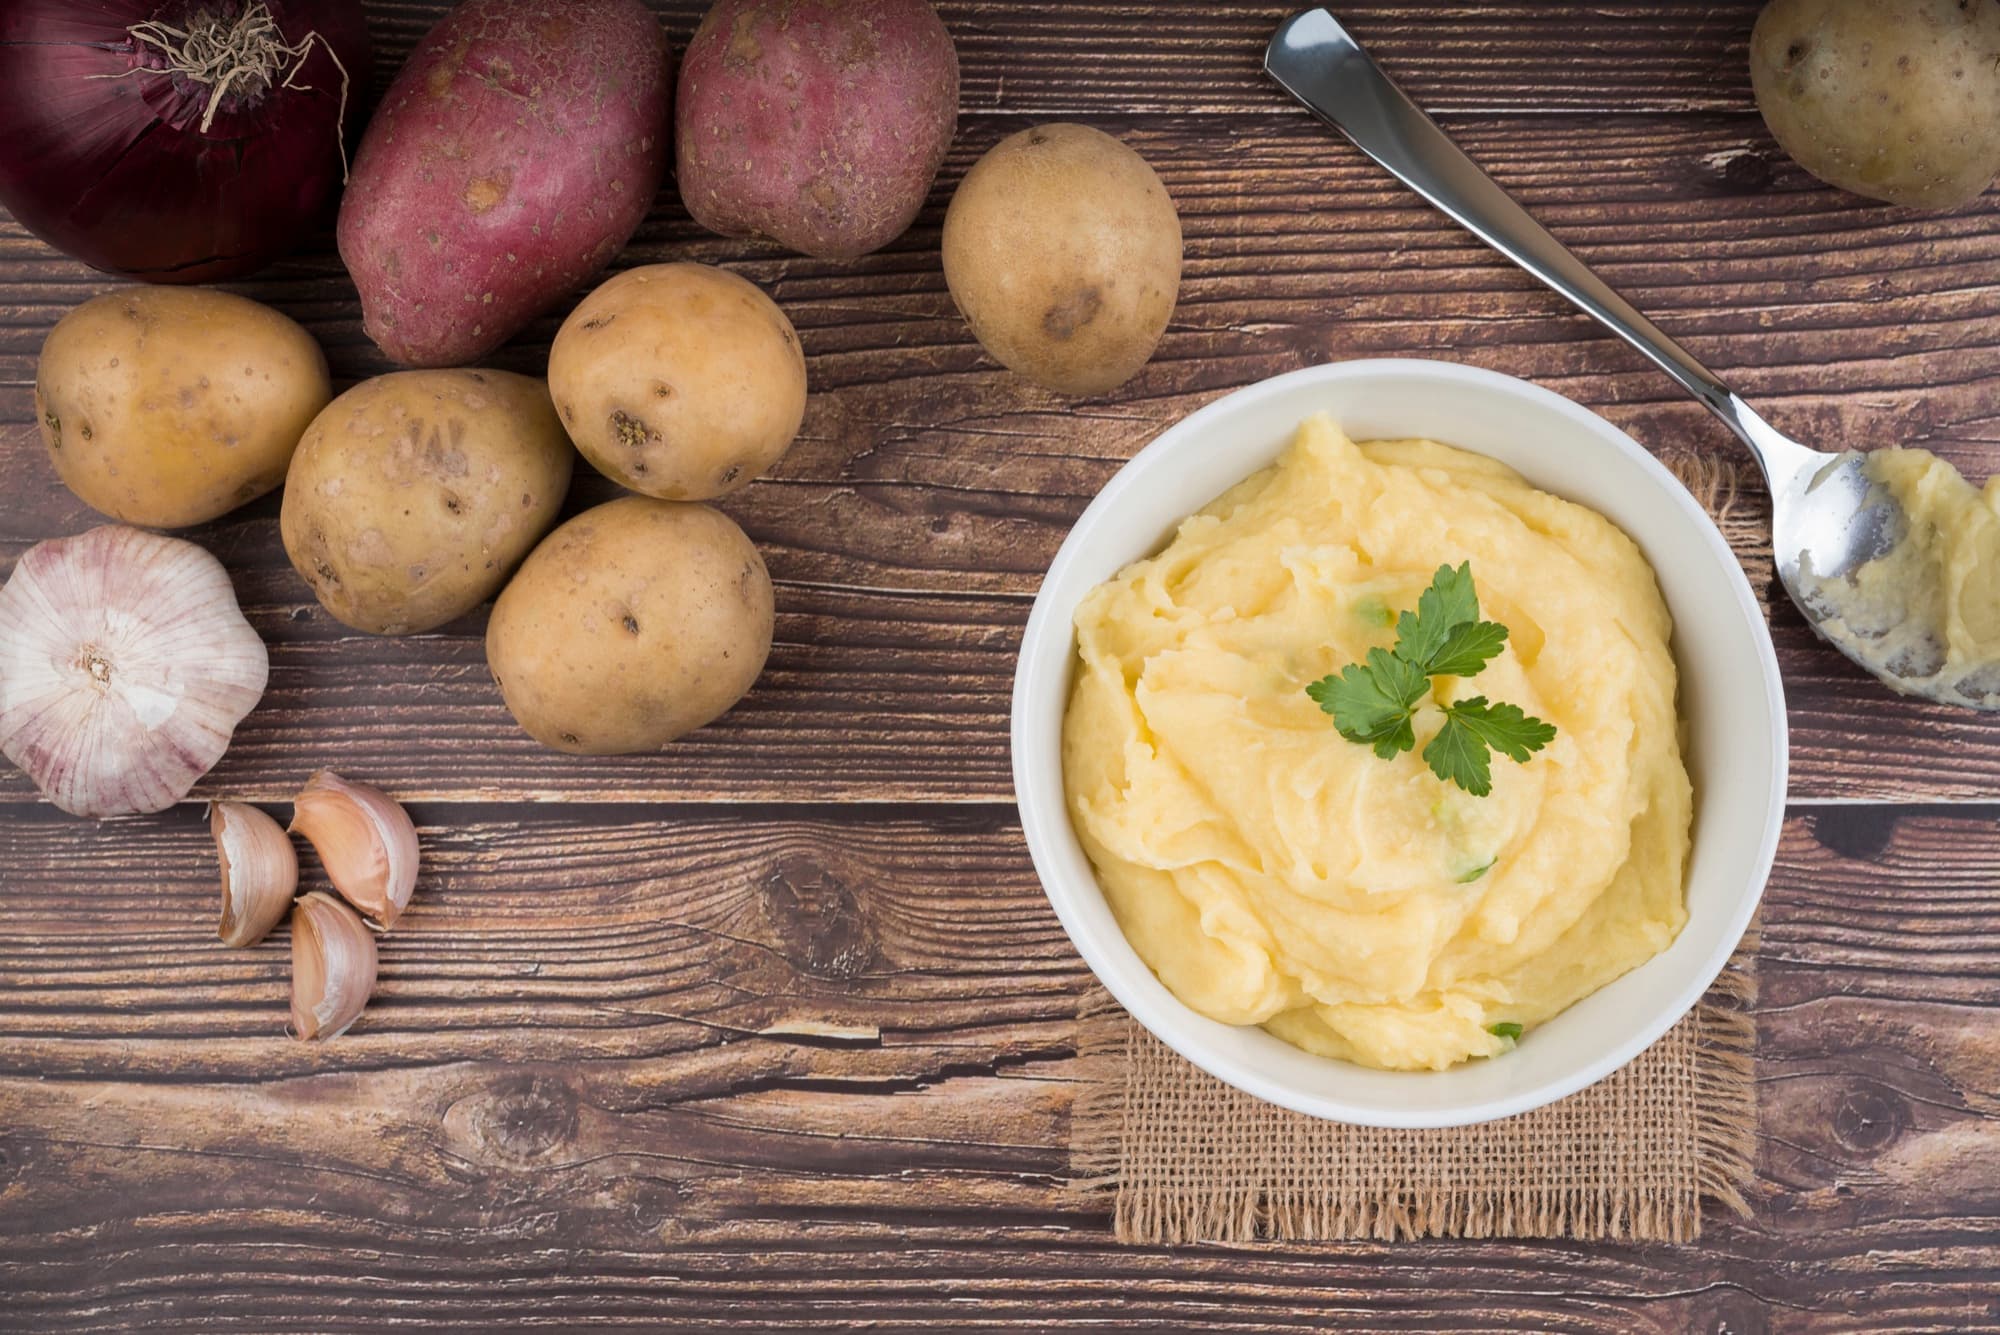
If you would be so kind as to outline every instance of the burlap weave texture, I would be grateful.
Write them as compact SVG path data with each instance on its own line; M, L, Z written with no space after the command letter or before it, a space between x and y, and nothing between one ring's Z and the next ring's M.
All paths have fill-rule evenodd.
M1746 1009L1755 992L1749 942L1698 1008L1625 1068L1589 1089L1520 1117L1470 1127L1410 1132L1352 1126L1296 1115L1236 1091L1193 1067L1137 1026L1102 992L1086 1000L1083 1051L1096 1076L1076 1105L1071 1160L1080 1190L1111 1193L1118 1238L1142 1244L1500 1236L1686 1242L1699 1236L1704 1197L1745 1213L1744 1190L1752 1174L1755 1130L1754 1029Z

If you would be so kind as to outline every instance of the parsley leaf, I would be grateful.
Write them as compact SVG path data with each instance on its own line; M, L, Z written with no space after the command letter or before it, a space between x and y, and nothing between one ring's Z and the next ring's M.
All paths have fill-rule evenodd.
M1364 661L1308 684L1305 692L1334 720L1337 731L1350 742L1370 745L1378 757L1388 760L1415 747L1414 710L1432 692L1432 676L1472 677L1503 649L1510 633L1504 625L1481 620L1469 560L1458 567L1440 566L1414 612L1406 610L1396 618L1398 637L1394 649L1371 648ZM1557 729L1510 704L1490 704L1483 695L1441 706L1446 722L1423 750L1422 756L1435 775L1478 797L1491 793L1490 752L1496 750L1519 764L1553 740Z
M1489 747L1520 764L1553 739L1557 730L1551 725L1526 715L1519 707L1509 704L1492 705L1481 695L1444 706L1445 725L1422 752L1434 772L1475 796L1487 796L1491 789Z
M1501 650L1508 638L1508 627L1487 620L1462 623L1451 631L1429 665L1430 674L1463 677L1475 676Z
M1470 884L1483 878L1497 863L1497 856L1480 865L1469 869L1458 875L1455 879L1457 884Z
M1517 706L1510 704L1489 704L1482 695L1446 706L1446 713L1490 747L1518 763L1527 761L1531 754L1545 747L1557 734L1554 726L1527 715Z
M1420 670L1380 647L1369 650L1367 665L1351 664L1339 674L1325 677L1306 686L1307 694L1334 718L1336 729L1348 741L1372 745L1383 760L1414 747L1412 708L1430 689L1429 679Z
M1434 671L1431 663L1452 632L1460 625L1478 620L1478 603L1468 560L1455 570L1448 565L1439 567L1430 586L1420 597L1417 610L1402 612L1397 623L1398 637L1395 654L1428 674Z
M1488 1026L1488 1032L1500 1038L1511 1040L1518 1040L1524 1032L1524 1026L1517 1022L1499 1022Z
M1476 797L1490 795L1491 787L1489 751L1476 734L1447 708L1445 724L1425 747L1421 755L1434 773Z

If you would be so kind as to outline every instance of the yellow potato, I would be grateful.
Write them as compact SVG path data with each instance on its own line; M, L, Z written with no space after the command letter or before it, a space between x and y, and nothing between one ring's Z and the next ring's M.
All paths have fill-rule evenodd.
M795 330L782 312L757 286L728 271L689 262L644 266L619 274L590 293L566 319L553 342L549 362L549 386L566 429L588 461L613 481L646 495L675 501L716 498L746 485L784 455L803 421L807 373Z
M968 172L949 206L943 232L943 261L948 288L979 342L1002 364L1048 388L1074 395L1105 393L1130 379L1149 360L1175 309L1182 260L1182 233L1173 201L1150 166L1128 146L1088 126L1058 123L1026 129L999 142Z
M427 370L386 374L352 387L324 409L307 430L292 461L281 511L281 531L287 555L327 610L345 624L379 635L425 631L454 620L494 594L554 520L565 496L575 459L541 380L495 370Z
M1778 143L1801 165L1826 182L1862 195L1903 205L1930 208L1958 208L1984 193L2000 170L2000 5L1988 0L1771 0L1757 18L1750 42L1751 81L1759 108Z
M763 561L745 534L730 518L704 505L627 497L594 508L563 524L538 546L496 601L487 632L487 660L506 703L525 731L548 747L581 754L618 754L654 750L723 714L752 687L769 653L773 624L773 593Z
M98 511L130 524L169 528L198 524L223 514L279 486L302 432L332 395L323 352L301 326L278 312L241 297L205 288L152 286L123 289L91 299L61 319L43 343L35 387L35 413L57 474L77 496Z

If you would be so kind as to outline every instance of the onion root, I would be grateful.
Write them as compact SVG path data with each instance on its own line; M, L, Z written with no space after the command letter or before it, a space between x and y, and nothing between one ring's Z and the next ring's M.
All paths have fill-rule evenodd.
M238 83L246 97L275 86L310 92L310 86L294 82L316 42L324 48L342 76L336 133L346 180L348 165L344 144L344 123L350 78L334 47L316 31L309 31L295 43L285 43L265 0L254 0L232 24L213 12L203 11L184 28L158 20L145 20L126 29L135 42L155 48L165 56L163 67L141 66L120 74L92 76L117 79L134 74L177 74L211 89L199 128L207 133L225 95Z

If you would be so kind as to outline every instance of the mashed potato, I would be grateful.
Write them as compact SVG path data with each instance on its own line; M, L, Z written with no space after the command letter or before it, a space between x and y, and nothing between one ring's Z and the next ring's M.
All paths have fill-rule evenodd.
M2000 694L2000 476L1975 489L1951 464L1921 449L1886 448L1869 453L1863 466L1866 477L1886 488L1900 503L1909 521L1906 536L1885 554L1840 577L1817 574L1808 551L1802 563L1800 585L1805 602L1824 616L1819 628L1830 641L1863 658L1889 665L1923 692L1989 707Z
M1127 937L1168 988L1195 1010L1225 1023L1258 1024L1301 1049L1377 1067L1434 1070L1510 1047L1489 1026L1538 1024L1664 949L1682 927L1692 793L1680 753L1670 621L1650 567L1630 539L1600 515L1536 490L1496 461L1428 441L1351 443L1324 417L1309 420L1283 458L1184 522L1169 546L1093 591L1075 615L1081 661L1065 720L1063 752L1070 815ZM1510 627L1508 647L1472 681L1437 678L1435 699L1484 694L1557 725L1557 738L1523 765L1494 756L1492 794L1477 798L1434 776L1419 754L1442 720L1433 706L1417 713L1417 749L1387 761L1340 736L1304 686L1395 641L1394 613L1414 607L1439 565L1470 560L1484 616Z

